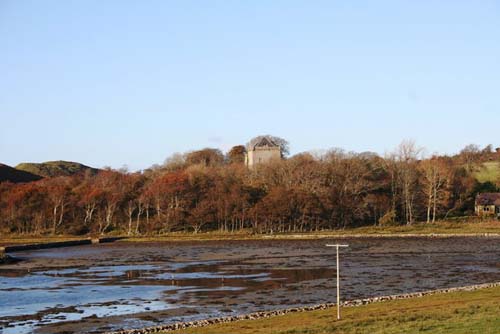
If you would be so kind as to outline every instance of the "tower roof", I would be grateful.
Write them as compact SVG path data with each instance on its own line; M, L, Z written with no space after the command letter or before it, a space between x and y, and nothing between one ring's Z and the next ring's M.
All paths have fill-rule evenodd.
M254 138L248 143L247 148L248 151L253 150L257 147L281 147L269 136L259 136Z

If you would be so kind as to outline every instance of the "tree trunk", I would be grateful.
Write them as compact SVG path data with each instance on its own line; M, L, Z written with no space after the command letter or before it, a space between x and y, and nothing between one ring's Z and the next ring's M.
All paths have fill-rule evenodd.
M437 187L438 186L434 187L434 196L433 201L434 199L433 208L433 216L432 221L434 224L436 219L437 205Z
M53 210L53 219L52 230L52 234L54 235L56 234L57 220L57 214L58 204L55 204Z
M432 197L432 194L431 196L432 190L428 196L427 214L427 224L429 224L430 223L431 215Z

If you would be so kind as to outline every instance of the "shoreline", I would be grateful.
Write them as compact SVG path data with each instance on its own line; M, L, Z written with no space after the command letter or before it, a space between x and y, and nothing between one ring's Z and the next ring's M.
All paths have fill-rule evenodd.
M405 238L422 238L435 239L458 238L500 238L500 233L495 233L485 232L483 233L382 233L378 234L370 233L337 234L333 233L304 233L282 234L268 235L236 234L220 234L198 235L194 234L178 235L171 235L148 237L137 237L123 236L95 238L85 238L69 240L63 238L59 241L37 242L38 238L33 238L34 243L14 243L4 246L0 246L0 264L2 264L2 260L9 253L31 250L49 249L76 246L115 242L117 241L134 243L139 242L198 242L221 241L261 241L284 240L311 240L334 239L376 239Z
M452 223L439 223L432 225L421 225L405 226L381 228L382 227L364 227L341 230L333 230L302 232L286 232L271 234L259 234L248 231L239 231L234 233L215 231L211 232L193 233L175 232L163 235L143 236L127 236L124 241L129 242L164 241L202 241L209 240L213 241L250 240L268 240L321 239L336 238L340 239L355 238L418 238L422 237L429 238L473 237L500 238L500 222L483 224L473 225L468 223L456 225Z
M334 239L362 239L419 238L439 239L452 238L500 238L500 233L493 232L486 232L482 233L382 233L378 234L370 233L348 233L344 234L326 233L300 233L286 234L264 235L223 234L213 235L178 235L146 237L129 237L123 238L122 242L192 242L215 241L261 241L284 240L311 240Z
M341 239L360 238L423 238L421 237L430 238L443 238L466 237L475 237L496 238L500 237L500 233L421 233L423 234L415 233L389 233L385 234L342 234L338 235L332 234L321 234L317 235L297 234L284 235L268 236L263 236L263 240L272 239L315 239L337 238Z
M94 239L122 239L129 242L164 241L240 240L261 240L284 239L314 239L337 238L369 238L396 237L400 238L421 237L437 238L460 237L500 237L500 220L477 222L469 221L461 222L441 221L434 223L416 223L412 225L384 226L370 226L354 227L343 229L331 229L316 231L289 231L266 234L255 233L251 228L231 232L216 230L197 233L184 231L177 231L160 234L129 235L121 233L113 233L100 236L92 235L30 235L8 234L0 237L0 250L5 247L37 243L41 244Z
M4 246L0 246L0 265L8 263L8 261L14 259L8 255L10 253L33 250L50 249L69 247L76 246L89 245L114 242L123 239L122 237L106 237L104 238L89 238L73 240L66 240L46 242L42 242L26 243L16 244Z
M218 324L231 323L246 320L255 320L281 316L292 313L296 313L330 309L336 307L336 303L325 303L316 305L275 310L271 311L264 311L234 316L211 318L185 322L180 322L169 324L142 328L140 329L130 329L107 332L104 334L146 334L164 332L169 332L192 328L200 328ZM341 302L340 305L343 307L357 307L365 305L387 301L411 299L440 294L445 294L457 292L467 292L496 287L500 287L500 281L496 282L473 285L451 288L447 288L402 294L374 297Z

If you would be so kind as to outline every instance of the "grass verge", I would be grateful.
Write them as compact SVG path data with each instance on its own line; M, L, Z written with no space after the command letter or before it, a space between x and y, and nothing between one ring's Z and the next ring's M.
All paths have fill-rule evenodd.
M257 240L280 239L313 239L343 237L384 236L392 236L396 237L401 236L458 235L482 235L487 234L500 235L500 221L496 220L478 222L472 219L458 222L444 221L429 224L419 223L409 226L374 226L354 228L339 230L299 233L280 233L271 235L265 234L253 234L248 230L231 233L218 231L199 233L196 234L192 233L176 232L163 235L125 237L127 238L122 241L135 242L162 241L197 241L220 240ZM88 236L18 236L13 235L0 237L0 246L12 245L77 240L88 238ZM121 235L112 234L113 238Z
M372 334L411 333L427 333L440 334L444 333L463 334L477 333L484 334L494 334L500 333L500 287L495 287L468 292L457 292L433 295L412 299L388 301L356 307L347 307L342 310L342 320L335 321L335 309L322 310L288 314L271 318L255 320L247 320L199 328L188 329L169 333L214 334L234 333L243 334L321 334L331 333L352 334L368 333Z
M363 227L340 230L300 233L281 233L270 235L256 234L252 234L248 231L241 231L234 233L210 232L194 234L192 233L171 233L166 235L135 237L125 239L130 242L151 241L192 241L215 240L238 240L283 239L306 239L343 237L384 236L402 236L406 235L410 236L449 235L469 235L500 234L500 221L494 220L493 221L477 222L439 222L431 224L420 223L409 226L387 226L383 227L377 226Z

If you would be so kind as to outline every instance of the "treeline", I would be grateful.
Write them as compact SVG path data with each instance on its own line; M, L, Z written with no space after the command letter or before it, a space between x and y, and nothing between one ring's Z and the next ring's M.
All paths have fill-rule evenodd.
M497 191L498 185L493 182L479 183L474 176L485 161L500 161L500 153L489 146L483 149L470 145L454 156L433 156L422 160L421 151L413 142L405 141L392 153L384 157L371 153L349 153L336 149L320 154L305 153L250 169L243 165L245 147L236 146L225 156L217 149L207 149L170 157L164 164L139 173L107 169L96 174L90 173L72 176L48 178L24 184L0 183L0 232L18 234L99 234L110 233L134 235L139 234L158 234L176 231L223 231L230 232L245 229L258 233L294 232L313 231L370 225L408 225L419 221L432 222L439 219L473 214L474 198L477 192Z

